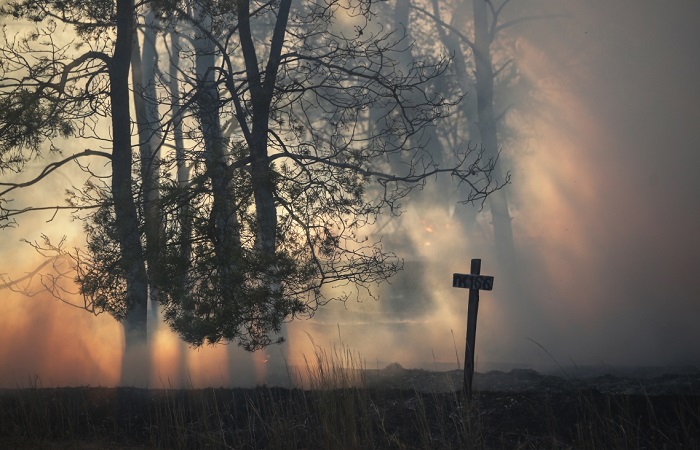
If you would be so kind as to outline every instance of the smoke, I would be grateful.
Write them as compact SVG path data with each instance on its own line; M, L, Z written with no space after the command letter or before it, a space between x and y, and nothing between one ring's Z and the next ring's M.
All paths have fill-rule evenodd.
M470 257L483 258L482 272L496 277L493 291L481 294L477 339L477 370L518 366L544 367L554 365L549 355L531 340L541 344L559 363L583 365L645 365L700 364L700 331L695 322L700 315L700 291L692 273L700 266L698 179L696 172L700 142L697 83L700 55L688 50L700 37L696 23L700 5L683 2L588 2L568 3L541 1L513 13L510 18L531 14L557 14L561 17L519 25L509 32L516 45L517 62L531 89L527 104L519 104L507 119L519 137L505 147L513 177L509 192L517 254L512 268L523 281L515 295L504 296L505 279L497 266L488 211L478 213L476 228L463 225L464 210L458 208L453 217L431 206L431 199L414 199L402 221L409 231L410 243L392 248L412 264L382 292L384 299L325 310L305 327L320 335L333 336L339 326L344 339L356 346L370 363L398 361L407 366L431 367L435 361L447 367L463 354L467 294L450 287L452 273L468 271Z
M679 2L665 4L617 2L592 6L571 5L570 20L532 30L521 42L522 68L535 84L544 106L528 144L532 154L518 159L521 181L514 184L520 216L513 222L522 234L533 237L540 256L532 262L546 265L537 271L540 278L548 278L553 289L541 293L542 311L548 311L552 318L533 320L533 328L557 329L549 344L557 353L587 364L697 364L700 353L700 335L691 320L700 312L697 302L699 290L690 273L699 263L697 200L698 180L692 172L697 165L700 134L697 130L696 77L700 64L698 56L684 49L699 37L690 17L697 17L698 6Z
M26 387L32 385L40 385L44 387L87 384L109 386L117 384L119 374L118 347L119 340L115 338L119 331L115 323L104 317L93 317L79 310L61 305L47 294L29 298L8 294L4 290L0 310L3 324L0 335L0 359L2 366L0 373L0 387Z
M470 258L482 258L482 273L495 276L494 290L481 293L477 337L477 369L551 366L554 362L534 341L543 346L559 363L585 365L645 365L700 364L699 289L695 273L700 266L699 161L700 137L697 76L700 71L700 54L692 49L700 39L700 3L680 1L561 2L541 0L512 4L529 6L511 14L562 14L560 18L524 23L510 30L509 38L516 43L517 62L530 87L527 104L519 104L506 119L519 136L505 148L513 177L509 193L517 253L512 265L522 282L515 295L506 295L507 271L497 266L489 211L471 211L460 205L451 213L436 206L427 190L413 197L400 221L402 239L384 243L406 260L406 270L378 289L380 299L329 305L311 319L290 323L287 363L300 372L316 344L327 348L340 340L361 354L370 369L396 361L407 367L451 369L463 362L467 300L467 290L451 288L452 272L468 272ZM36 374L44 385L117 384L123 342L119 325L107 316L94 317L46 297L23 298L0 290L0 385L26 385ZM251 356L225 346L185 351L168 330L157 331L151 385L250 385L271 380L269 361L280 351L276 346ZM2 273L24 273L37 261L16 243L18 234L2 232ZM55 235L73 225L46 223L41 219L16 231L34 240L39 230L50 229ZM477 217L472 225L465 218L469 213Z

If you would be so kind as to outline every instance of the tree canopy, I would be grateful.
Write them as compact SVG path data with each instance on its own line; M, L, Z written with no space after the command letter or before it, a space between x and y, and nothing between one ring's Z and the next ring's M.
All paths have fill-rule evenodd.
M136 9L133 0L91 2L26 0L7 4L2 13L37 21L36 29L25 37L4 35L0 96L0 161L2 169L22 170L22 164L48 148L56 153L36 183L0 183L0 219L6 224L25 209L8 209L7 197L14 189L31 189L58 164L101 156L110 162L111 172L106 179L82 163L88 179L85 187L73 190L69 206L85 223L87 246L76 260L77 284L91 306L125 321L146 296L146 284L155 289L167 323L192 345L231 340L251 350L270 344L286 319L309 314L332 299L344 300L365 292L400 269L401 261L368 231L380 213L400 213L401 201L413 189L438 176L447 176L467 186L465 201L479 202L503 184L491 176L496 161L471 147L453 149L449 162L431 153L430 142L439 121L453 113L461 98L438 88L451 59L449 53L409 59L412 42L403 29L383 24L371 1L225 1L203 0L145 2ZM109 150L80 149L67 156L50 144L58 136L70 139L72 148L92 142L109 143ZM155 63L135 51L138 32L158 45ZM73 26L78 34L66 45L51 38L57 26ZM134 62L152 65L149 79L135 80L128 70ZM129 96L151 105L154 115L129 110ZM149 141L150 151L132 151ZM99 124L109 121L107 133Z

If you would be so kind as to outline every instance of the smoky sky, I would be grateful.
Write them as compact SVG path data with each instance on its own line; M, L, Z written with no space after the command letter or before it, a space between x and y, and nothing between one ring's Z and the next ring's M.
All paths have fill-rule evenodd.
M507 119L519 137L503 149L512 178L508 191L517 252L510 267L518 274L519 290L511 293L496 261L489 211L459 204L450 212L434 206L429 189L412 197L398 226L402 231L384 239L385 245L406 260L405 271L379 289L380 298L329 306L310 319L290 324L289 361L298 363L314 344L325 345L341 339L365 358L369 367L397 361L405 366L452 368L463 357L467 291L451 288L452 273L469 271L469 258L482 258L482 273L496 276L493 291L481 293L477 339L477 370L507 367L546 367L558 363L584 365L651 365L700 364L700 290L697 273L700 268L700 105L700 51L700 3L689 1L574 1L537 0L512 2L509 18L531 15L557 16L520 24L508 31L522 75L528 79L530 92ZM114 382L106 367L122 347L105 345L105 332L96 332L90 318L75 320L69 334L60 330L62 322L46 317L75 317L61 304L48 299L35 318L22 300L0 291L3 301L0 328L5 384L9 372L40 371L49 378L68 364L81 367L81 373L52 379L74 383ZM17 261L37 261L32 258L17 259L19 238L37 239L41 230L79 232L75 222L62 227L36 216L13 232L0 231L3 258L0 273L16 271ZM56 335L80 347L60 361L38 362L62 354ZM35 335L23 329L44 321L51 329ZM221 364L209 363L214 380ZM80 364L74 363L81 353L87 357Z
M571 296L591 305L590 318L572 319L566 338L583 358L610 363L697 363L700 356L700 294L694 275L700 266L698 228L700 224L698 164L700 141L697 80L700 73L700 55L691 49L700 36L696 23L700 15L700 6L690 2L592 2L568 4L571 20L563 19L550 28L543 25L528 31L529 40L552 62L553 76L567 79L561 84L579 104L574 110L584 112L567 116L566 104L557 107L561 114L555 124L570 129L568 143L573 147L575 160L582 160L560 184L562 189L569 189L574 215L570 220L582 236L571 236L571 242L583 237L589 261L584 267L575 267L575 260L562 259L558 264L572 266L570 280L559 288L561 296ZM577 62L567 67L568 57ZM577 119L591 124L576 124Z
M450 218L430 209L430 200L408 205L416 222L412 242L401 255L415 260L416 248L432 240L431 246L419 248L423 266L413 261L388 289L401 292L379 309L387 314L383 320L398 319L396 325L354 325L347 310L332 318L348 329L348 340L360 342L373 352L369 360L390 361L392 354L429 367L432 360L454 361L453 334L460 354L463 348L466 294L449 289L452 272L468 271L470 257L482 257L484 270L496 275L494 291L482 294L477 337L477 368L525 365L539 367L558 363L584 365L656 365L700 363L700 291L695 280L700 263L700 200L700 181L696 174L699 161L700 135L699 90L700 54L692 49L700 39L700 6L691 2L544 2L514 2L510 18L537 15L557 16L514 26L507 36L515 42L517 62L532 86L528 103L519 105L513 122L521 138L504 149L513 178L508 192L518 256L512 263L522 282L520 290L505 297L498 287L509 281L498 278L488 211L477 214L481 227L466 229L459 225L460 209ZM348 306L348 310L374 310L375 306ZM413 304L406 299L402 287L414 295ZM533 340L548 350L549 356Z

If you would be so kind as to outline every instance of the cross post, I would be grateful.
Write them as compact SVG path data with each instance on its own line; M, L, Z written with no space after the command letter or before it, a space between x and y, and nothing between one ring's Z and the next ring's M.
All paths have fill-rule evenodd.
M453 273L453 287L464 288L469 289L469 296L467 322L464 373L464 390L469 400L472 398L472 386L474 370L476 328L479 300L479 290L492 290L494 277L480 275L481 265L481 259L471 259L471 265L470 274Z

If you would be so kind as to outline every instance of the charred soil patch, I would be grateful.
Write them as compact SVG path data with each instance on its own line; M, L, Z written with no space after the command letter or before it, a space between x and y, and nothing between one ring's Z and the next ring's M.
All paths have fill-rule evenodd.
M520 391L479 391L470 403L457 392L434 392L401 387L400 375L420 378L421 373L402 373L373 382L370 377L365 387L307 391L284 388L156 390L129 388L32 388L0 391L0 448L234 448L238 449L281 448L347 449L374 448L700 448L700 396L690 393L665 394L613 393L586 387L573 387L548 391L545 387ZM433 372L423 372L425 378L433 378L439 377Z

